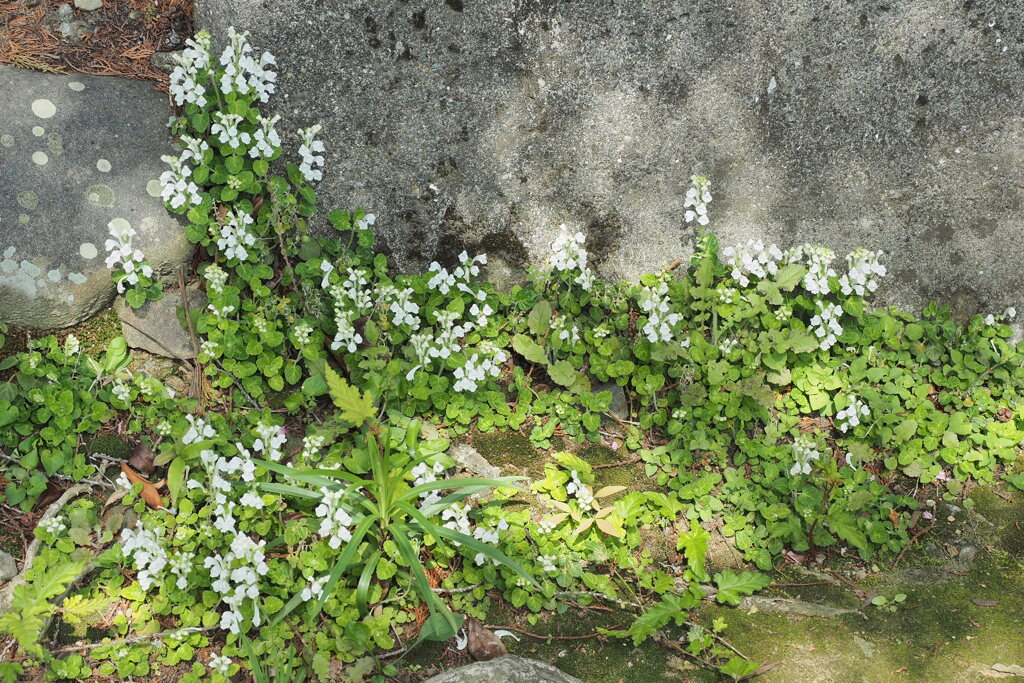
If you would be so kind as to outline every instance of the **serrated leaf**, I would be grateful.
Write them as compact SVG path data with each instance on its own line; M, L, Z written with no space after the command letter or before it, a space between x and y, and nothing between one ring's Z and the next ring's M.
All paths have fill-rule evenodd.
M801 264L795 263L791 263L779 270L776 277L776 283L779 288L784 291L790 291L798 285L803 279L807 272L807 268Z
M706 576L704 566L709 542L711 537L709 532L695 522L691 522L692 528L688 531L680 534L677 543L677 550L683 550L691 571L700 581Z
M356 425L360 425L366 421L376 416L377 410L371 396L366 392L360 392L358 388L352 386L329 366L325 366L324 370L325 378L329 393L335 406L339 408L343 419Z
M742 595L750 595L771 583L771 577L760 572L744 571L738 574L729 568L715 574L714 580L718 590L716 597L717 602L736 606L740 603Z

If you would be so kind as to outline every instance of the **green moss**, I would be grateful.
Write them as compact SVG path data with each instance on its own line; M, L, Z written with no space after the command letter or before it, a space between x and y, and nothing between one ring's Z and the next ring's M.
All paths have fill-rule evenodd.
M133 446L118 436L111 434L94 437L87 445L86 450L93 453L101 453L113 458L126 460L132 452Z
M628 491L640 491L667 490L657 485L655 480L645 475L642 462L613 467L602 467L593 470L597 486L625 486ZM619 453L604 445L591 444L582 446L575 452L578 456L592 465L601 465L621 462L632 457L631 453Z
M971 493L971 498L974 502L976 510L989 522L993 525L992 532L996 539L996 546L1020 559L1024 559L1024 494L1015 493L1008 502L988 488L976 488Z
M535 474L542 474L545 460L543 454L536 450L527 437L523 436L517 432L494 432L475 434L472 440L473 445L490 464L500 467L511 466L516 469L529 471Z

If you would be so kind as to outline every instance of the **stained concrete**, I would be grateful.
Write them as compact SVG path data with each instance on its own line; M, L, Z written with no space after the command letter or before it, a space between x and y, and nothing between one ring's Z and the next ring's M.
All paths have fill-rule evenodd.
M1018 2L909 0L898 2L730 1L378 0L262 2L258 0L205 0L196 9L197 24L222 37L228 25L252 31L254 44L275 53L282 68L275 106L293 126L325 123L328 165L318 191L325 208L363 206L379 215L386 248L405 269L416 269L435 258L449 261L464 248L492 253L492 276L503 277L543 258L560 222L584 231L602 273L630 277L691 252L694 230L683 223L683 195L693 172L713 178L712 224L724 244L761 236L787 246L810 240L844 253L858 246L885 250L892 275L880 301L916 309L934 297L964 313L996 311L1024 301L1022 190L1024 186L1024 8Z

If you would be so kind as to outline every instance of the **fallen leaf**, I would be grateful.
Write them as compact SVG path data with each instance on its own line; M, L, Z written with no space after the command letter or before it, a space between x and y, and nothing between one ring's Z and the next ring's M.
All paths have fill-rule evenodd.
M101 516L105 513L108 508L121 500L128 493L123 489L119 489L113 492L104 503L101 509Z
M164 506L162 499L157 491L155 486L147 480L142 477L126 464L122 462L121 469L131 482L137 482L143 485L141 495L144 501L153 509L158 509Z
M140 442L134 448L127 461L129 465L137 471L145 475L151 475L155 467L154 461L155 457L151 449L145 444Z
M983 607L992 607L996 606L1000 603L995 600L980 599L976 598L972 598L971 601L975 605Z
M890 509L888 513L888 518L893 525L893 526L898 527L899 525L899 517L898 513L894 510Z

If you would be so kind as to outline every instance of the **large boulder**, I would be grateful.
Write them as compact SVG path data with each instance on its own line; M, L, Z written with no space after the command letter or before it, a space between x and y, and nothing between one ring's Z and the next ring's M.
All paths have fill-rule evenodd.
M424 681L424 683L582 683L580 680L563 672L551 665L540 661L524 658L514 655L506 655L495 659L483 662L478 662L443 672Z
M695 230L683 221L683 199L692 172L706 174L714 181L711 226L725 245L760 237L787 246L810 240L844 253L859 246L883 250L896 282L883 287L883 300L915 308L934 297L967 311L994 310L1024 300L1021 260L1024 125L1019 94L1024 78L1024 23L1008 4L989 1L938 5L930 0L827 4L808 0L690 2L386 0L264 2L260 0L205 0L196 7L196 23L221 37L229 24L252 32L253 43L276 54L281 70L279 94L271 102L290 124L325 123L328 164L318 192L327 209L361 205L380 216L387 248L405 269L419 268L431 259L449 260L464 248L496 255L492 275L543 259L560 222L585 232L595 260L606 276L633 275L690 253Z
M138 233L135 243L160 272L170 272L192 253L180 223L163 208L157 179L164 169L160 156L176 151L165 128L170 114L166 96L145 83L110 77L52 75L0 65L0 217L0 319L14 326L48 329L75 325L108 304L115 290L105 263L108 223L115 218L125 218Z

